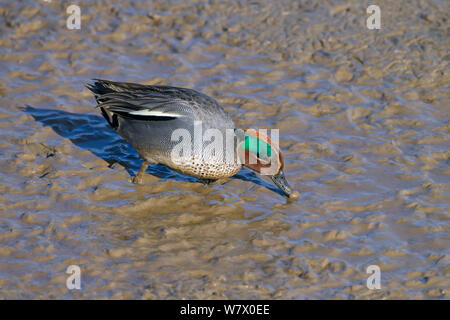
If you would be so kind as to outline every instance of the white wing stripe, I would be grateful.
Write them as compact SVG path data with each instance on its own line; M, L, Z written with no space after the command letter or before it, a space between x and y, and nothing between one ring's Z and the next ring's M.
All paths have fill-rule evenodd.
M155 117L153 116L168 117L182 117L183 115L175 113L167 113L159 111L145 110L139 110L137 111L133 111L128 113L132 115L145 116L150 116Z

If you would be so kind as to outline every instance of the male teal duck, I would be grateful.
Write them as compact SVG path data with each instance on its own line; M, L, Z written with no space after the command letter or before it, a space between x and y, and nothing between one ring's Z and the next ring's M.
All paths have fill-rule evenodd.
M149 164L159 163L181 173L200 178L205 183L232 176L238 172L243 165L259 173L268 172L274 182L288 198L298 198L298 192L292 190L287 181L283 172L284 162L278 146L265 134L259 131L237 129L228 113L213 98L192 89L155 85L145 85L94 79L94 83L86 86L94 94L102 114L113 129L134 147L143 160L139 173L132 179L136 183L142 183L142 178ZM192 142L194 147L188 152L174 152L183 139L188 142ZM217 133L213 138L197 141L196 135L211 132ZM211 153L203 152L211 145L211 141L217 142ZM187 137L182 134L187 133L191 135ZM173 135L178 130L179 135Z

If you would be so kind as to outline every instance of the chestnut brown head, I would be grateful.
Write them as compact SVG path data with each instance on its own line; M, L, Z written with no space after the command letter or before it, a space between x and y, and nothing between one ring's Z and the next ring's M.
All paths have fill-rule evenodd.
M246 130L236 129L237 143L237 151L239 159L244 166L260 174L270 176L272 180L283 192L288 197L293 196L293 191L286 179L283 171L284 163L282 155L277 142L271 140L268 135L258 130L250 129ZM294 192L297 196L299 193Z

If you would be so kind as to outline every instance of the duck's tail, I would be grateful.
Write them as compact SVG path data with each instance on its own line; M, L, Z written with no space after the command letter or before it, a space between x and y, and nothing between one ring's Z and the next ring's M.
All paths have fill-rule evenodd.
M121 82L116 82L108 80L98 79L91 79L95 82L92 84L87 84L86 87L92 92L96 95L101 95L111 93L119 93L128 92L132 91L137 92L148 90L148 86L140 84L135 83Z

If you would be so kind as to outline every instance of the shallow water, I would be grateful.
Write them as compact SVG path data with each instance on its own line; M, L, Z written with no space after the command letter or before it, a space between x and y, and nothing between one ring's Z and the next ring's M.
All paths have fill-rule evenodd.
M353 1L190 1L125 1L82 1L82 30L66 30L66 3L58 1L0 1L0 262L0 298L155 298L318 299L323 298L392 299L397 298L448 299L450 287L449 226L449 70L448 1L380 1L382 30L368 30L365 26L365 3ZM84 86L92 78L192 87L216 98L229 112L239 127L279 128L287 178L301 196L299 202L289 203L272 188L270 181L244 170L226 184L206 186L162 166L151 166L142 187L129 182L141 163L133 149L115 133L95 109L95 100ZM65 269L71 265L81 266L81 290L67 290ZM366 285L368 265L378 265L381 270L381 290L369 290Z

